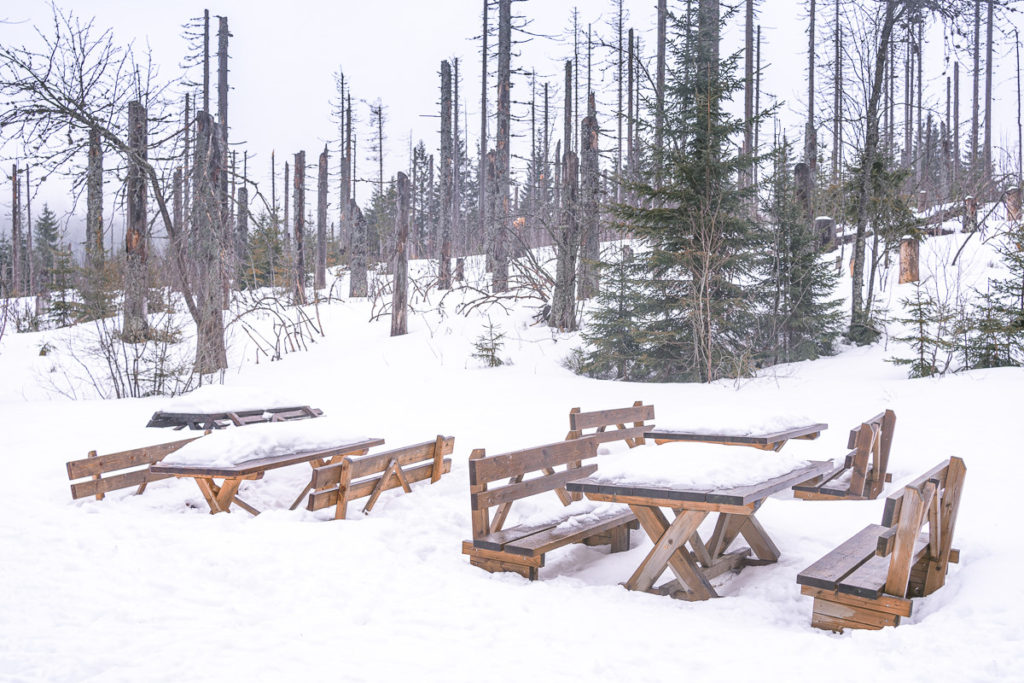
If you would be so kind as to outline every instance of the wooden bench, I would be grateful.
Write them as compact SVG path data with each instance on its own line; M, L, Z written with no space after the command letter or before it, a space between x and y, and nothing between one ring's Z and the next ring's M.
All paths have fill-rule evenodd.
M322 410L305 406L297 406L239 411L229 411L206 413L181 413L156 411L146 426L160 428L171 427L177 430L187 427L193 430L204 430L219 429L229 426L243 426L260 423L289 421L315 418L324 415Z
M797 580L803 594L814 598L811 625L817 628L839 632L845 629L878 629L899 624L900 618L910 616L912 608L911 598L928 595L944 585L949 563L959 562L959 551L951 547L966 468L962 459L953 456L887 498L881 525L869 525L799 574ZM929 525L927 534L920 533L925 523Z
M309 495L307 509L313 511L335 506L335 519L346 518L348 502L359 498L370 497L362 511L368 514L384 491L401 486L406 493L411 493L410 484L428 479L434 483L451 470L451 459L443 457L452 454L454 447L454 437L438 435L435 440L425 442L377 454L344 456L340 461L315 468L311 484L313 490Z
M143 493L148 483L167 478L173 475L153 473L148 469L151 464L158 462L171 453L202 436L198 436L188 439L99 456L95 451L91 451L87 458L66 463L73 500L95 495L97 500L102 500L105 493L125 488L137 487L136 494Z
M793 487L795 497L807 500L860 500L875 499L882 491L886 482L892 481L888 470L889 458L896 418L893 410L887 410L851 430L847 447L851 450L842 464L826 474Z
M598 444L621 440L631 448L645 444L644 431L650 428L645 422L654 419L654 407L637 400L632 407L586 412L581 412L579 408L572 408L569 414L570 430L566 436L567 440L577 439L589 436L594 438ZM596 430L588 435L584 431L590 429ZM612 431L607 431L608 427L617 427ZM632 427L626 427L628 423L632 423Z
M610 544L612 553L629 550L629 529L637 527L636 515L624 507L600 514L589 513L565 514L538 524L522 524L507 528L503 527L514 501L553 490L565 506L573 501L564 488L566 483L588 476L596 471L597 465L580 463L597 456L598 438L585 437L488 457L483 449L473 450L469 462L471 509L473 540L463 541L463 553L469 555L471 564L491 572L510 571L536 581L547 552L572 543L592 545ZM488 489L488 484L507 477L511 481L506 485ZM527 480L526 475L534 472L542 473ZM490 507L498 508L491 519ZM565 465L566 469L556 472L554 468Z

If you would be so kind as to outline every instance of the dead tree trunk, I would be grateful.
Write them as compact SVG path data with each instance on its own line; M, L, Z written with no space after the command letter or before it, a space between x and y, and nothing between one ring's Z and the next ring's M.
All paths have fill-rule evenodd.
M482 65L481 88L481 127L479 147L478 188L479 225L480 237L483 241L489 262L491 253L490 248L491 240L489 234L491 223L487 213L484 209L487 205L487 186L485 180L485 169L487 165L487 145L488 141L487 126L487 93L488 71L488 6L489 0L483 0L483 20L481 61Z
M407 333L408 271L407 243L409 231L409 208L410 186L408 175L400 171L397 175L396 222L395 231L394 280L392 304L391 336L399 336Z
M283 222L282 220L285 248L286 255L290 252L290 247L291 243L289 226L290 188L290 164L286 161L284 165L284 199Z
M221 299L220 255L223 245L223 231L220 224L221 217L219 197L220 177L224 171L221 165L223 158L223 138L218 126L206 111L197 113L192 211L190 248L192 253L191 262L197 273L194 289L197 324L197 346L194 370L200 374L211 374L227 367Z
M317 237L316 269L314 287L318 290L324 289L326 285L327 243L327 202L328 180L328 153L326 145L319 158L318 177Z
M987 14L986 63L985 88L985 113L984 124L983 177L986 195L991 192L992 169L992 146L993 142L992 133L993 73L993 32L994 4L993 0L987 0L988 9Z
M591 92L588 96L588 115L582 122L581 216L582 232L581 257L579 263L579 272L578 295L580 300L592 298L598 294L600 257L599 210L600 174L599 161L599 125L596 113L595 93Z
M183 193L183 178L182 169L179 167L174 170L172 178L172 218L176 234L170 241L170 248L173 254L172 267L177 280L176 285L180 288L183 281L188 277L188 273L182 272L179 264L188 260L179 257L184 247L183 241L185 233L183 228L184 218Z
M664 134L666 62L667 36L667 0L658 0L657 15L657 43L655 123L655 149L656 183L659 187L661 183L661 156L663 152Z
M815 19L816 1L810 0L809 31L808 60L808 116L805 131L805 140L804 161L808 166L811 175L812 185L817 166L817 135L815 121L815 111L814 107L815 93L815 33L816 23Z
M237 258L239 284L249 261L248 232L248 219L249 215L248 206L248 190L247 185L243 184L237 188L237 206L236 210L237 214L236 222L237 230L237 248L236 252Z
M959 62L954 62L953 89L953 112L952 129L953 136L952 163L952 177L954 188L959 190L961 156L960 137L960 93Z
M17 163L13 163L11 177L12 185L12 241L11 250L12 254L11 287L11 296L18 296L21 292L21 266L22 246L20 212L20 181Z
M94 127L90 132L86 183L87 187L86 248L87 262L91 269L102 263L104 254L103 240L103 154L100 137L100 131Z
M745 16L744 83L744 132L742 152L744 156L752 154L753 150L754 63L754 0L746 0ZM750 170L744 170L741 179L741 186L747 186L753 181Z
M497 101L496 160L496 180L498 193L494 238L494 269L492 279L492 290L497 293L505 292L508 288L508 242L510 226L510 132L511 114L510 103L511 67L511 0L499 0L499 47Z
M579 223L577 210L578 196L578 159L574 152L568 151L564 156L561 229L557 232L556 251L556 279L549 322L550 326L565 331L572 331L576 329L576 320L575 315L576 263L579 250Z
M364 217L356 202L352 199L349 213L352 224L352 248L350 262L350 278L349 297L366 297L368 291L367 274L368 246L367 225Z
M441 97L440 186L440 243L438 289L444 290L451 289L451 243L452 201L453 197L452 182L452 80L451 66L448 61L441 61Z
M305 290L305 277L306 273L304 247L305 217L305 186L304 182L305 168L305 154L303 150L294 155L293 187L294 195L294 230L295 252L295 269L293 275L295 302L300 305L306 303Z
M231 276L236 270L234 247L235 242L231 216L230 204L228 151L229 146L228 103L228 40L230 35L228 29L228 20L226 16L219 17L218 38L218 116L223 143L222 153L224 157L221 164L224 171L221 175L219 191L222 217L221 224L224 234L223 242L225 250L222 256L223 298L222 305L226 308L230 300Z
M129 150L126 197L127 203L127 223L125 235L126 263L122 338L127 342L134 343L145 341L149 334L147 319L147 240L146 192L147 180L142 164L147 156L147 130L146 111L141 102L132 100L129 104Z
M971 138L970 143L971 153L970 164L971 182L975 184L980 177L978 165L979 161L979 115L980 105L979 101L980 61L981 44L980 39L980 10L981 0L975 0L974 17L973 60L972 109Z

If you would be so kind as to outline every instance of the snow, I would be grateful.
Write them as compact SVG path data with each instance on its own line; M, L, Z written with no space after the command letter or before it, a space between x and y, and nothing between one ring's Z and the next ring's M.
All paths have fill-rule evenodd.
M642 448L642 452L613 454L600 458L598 472L589 478L600 483L681 490L709 491L755 484L783 475L808 464L807 460L788 451L768 452L749 448L695 443L675 443L653 448Z
M166 400L158 407L159 411L170 413L207 413L236 412L302 406L308 405L308 401L297 392L293 396L272 386L264 387L241 387L214 384L203 386L189 393Z
M223 467L237 465L254 460L288 454L317 451L363 440L367 437L353 435L351 425L339 419L324 417L318 419L273 423L261 423L239 428L225 428L189 443L164 458L163 463L192 466Z
M726 436L762 436L819 423L821 421L802 414L777 414L752 412L745 414L723 412L720 405L702 405L689 408L680 415L673 414L667 419L663 419L664 411L656 411L658 430L688 433L715 434Z
M48 391L44 379L60 370L61 351L40 358L41 344L82 331L6 334L0 342L0 427L5 438L0 485L0 681L290 680L307 674L351 681L521 679L525 668L543 679L599 681L744 678L800 680L1018 680L1024 663L1024 584L1019 580L1024 554L1015 520L1021 506L1010 483L1024 479L1018 434L1024 370L1008 367L913 381L886 360L898 350L884 339L872 347L844 349L835 357L771 368L756 378L708 385L605 382L576 376L560 365L579 338L532 326L528 305L488 311L507 334L508 366L484 370L471 358L472 343L486 324L486 314L455 315L455 292L442 315L418 301L406 337L390 339L388 318L370 324L371 302L345 299L319 308L326 336L307 351L256 366L241 334L234 337L226 386L247 393L302 397L299 402L324 409L326 418L289 423L304 432L336 416L355 432L384 437L394 447L452 433L456 438L452 472L435 484L417 483L410 494L386 492L368 517L351 507L348 521L333 521L333 511L285 510L309 478L309 467L283 468L242 486L243 498L266 512L255 519L242 512L212 516L193 481L172 479L153 483L141 497L127 491L71 502L64 463L96 448L101 454L165 440L168 433L143 427L151 414L169 404L165 398L72 401ZM631 405L640 398L667 421L682 422L699 409L699 423L726 416L806 415L832 426L818 440L789 442L780 454L807 461L843 457L848 429L888 407L898 414L885 496L950 455L963 456L968 471L954 540L962 555L941 591L915 602L913 614L898 629L832 635L810 628L811 599L800 595L796 574L861 528L880 521L884 501L807 502L781 492L767 501L757 516L782 552L780 562L715 578L722 599L691 604L621 588L652 547L637 531L630 551L609 556L606 548L577 545L549 553L537 583L471 568L459 545L470 536L467 458L474 447L495 454L561 439L571 406L592 410ZM943 254L956 252L963 234L923 241L921 266L932 281L951 281ZM962 256L965 282L985 282L999 259L976 237ZM614 443L597 461L605 472L614 459L648 452L681 462L695 454L689 444L647 445L629 452ZM508 523L565 512L550 493L515 503ZM896 286L890 271L878 296L893 318L912 285ZM198 441L256 434L257 425L215 433ZM711 447L716 461L747 454L742 448Z

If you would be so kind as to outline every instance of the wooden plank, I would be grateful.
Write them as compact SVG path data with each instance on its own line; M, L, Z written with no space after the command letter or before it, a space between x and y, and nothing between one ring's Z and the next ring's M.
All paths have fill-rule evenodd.
M754 515L743 516L745 523L740 526L739 532L745 539L756 556L761 560L771 563L777 562L781 554L777 547Z
M713 588L684 547L683 552L675 552L670 555L668 561L668 567L677 580L689 589L686 594L686 599L701 600L719 596ZM642 505L632 505L631 508L648 536L655 544L669 526L667 519L659 508Z
M638 496L613 493L599 493L587 490L586 495L589 500L600 502L611 502L632 505L645 505L669 508L678 508L684 505L687 509L704 510L710 512L725 512L733 514L750 514L756 511L757 506L754 502L747 505L732 505L717 503L710 503L699 501L682 501L677 498L662 498L657 496L637 495ZM571 482L565 486L569 491L581 490L575 487L578 482Z
M677 517L665 530L657 540L640 565L626 583L626 587L631 590L648 591L665 570L669 559L673 554L680 550L685 553L685 544L709 513L703 511L685 511Z
M597 444L602 444L621 440L628 442L635 439L642 439L647 427L641 426L622 429L609 430L604 432L599 432L586 436L595 440Z
M399 466L403 467L433 458L438 440L433 440L384 452L361 456L351 456L352 466L352 479L359 479L383 471L390 463L392 459L397 459ZM440 437L442 445L441 456L451 455L454 449L454 436ZM337 480L330 483L336 484Z
M832 461L813 461L808 465L757 484L737 487L708 492L706 500L713 503L724 503L732 505L745 505L765 499L770 495L779 491L790 488L795 484L831 470L833 466Z
M72 498L76 500L85 497L99 495L112 491L170 478L173 475L165 474L152 474L148 468L144 468L117 475L108 476L103 478L70 484Z
M530 525L519 525L494 531L484 536L474 539L474 544L479 548L491 550L502 550L506 544L513 543L518 540L555 527L562 520L552 520L542 524Z
M470 485L484 484L501 479L511 478L518 474L541 470L547 467L555 467L575 461L596 457L596 443L590 436L577 439L552 443L541 446L478 459L470 462Z
M570 429L576 431L600 427L612 426L620 423L645 421L654 419L654 407L650 405L641 405L624 408L584 412L570 413Z
M511 572L516 573L531 581L537 580L539 569L524 564L493 560L470 556L470 564L477 567L493 573L504 572Z
M864 423L858 430L856 447L852 462L850 482L848 488L851 495L858 496L863 496L867 478L868 462L874 442L878 436L877 430L874 426Z
M874 599L864 598L854 595L804 585L806 586L801 586L801 593L807 596L825 599L834 602L886 612L893 615L907 617L911 616L913 604L910 599L884 595Z
M432 471L431 480L431 484L435 483L441 479L443 466L443 462L444 455L451 454L454 450L454 438L451 436L451 445L449 450L447 444L449 439L439 434L435 439L433 451L432 453L434 466Z
M834 466L832 470L813 477L792 487L794 491L817 492L820 487L826 485L835 478L841 475L847 470L847 465L845 463Z
M940 498L935 504L935 508L941 508L940 541L937 553L933 553L932 559L929 563L923 591L926 596L944 585L945 577L953 550L952 543L959 507L962 488L966 472L964 461L958 457L951 457L948 462L946 482Z
M798 574L797 584L832 590L836 589L841 580L853 572L874 556L879 534L885 531L885 527L873 524L867 526Z
M935 495L936 487L933 482L926 482L922 489L907 486L904 490L904 498L885 586L885 593L902 597L906 595L909 582L910 571L914 563L914 546L919 534L929 507L932 503Z
M512 554L500 551L490 550L480 548L472 541L467 541L462 542L462 553L473 557L497 561L509 562L539 568L544 567L544 556L540 555L533 557Z
M840 633L847 629L858 629L881 630L881 627L873 627L812 612L811 626L820 629Z
M618 526L626 524L634 520L635 516L628 510L621 510L602 516L596 521L587 520L581 524L559 528L560 524L505 544L503 548L506 552L531 556L545 553L562 546L583 541L587 537L599 534Z
M591 475L596 472L599 467L595 464L590 464L578 469L572 469L534 478L492 489L476 494L471 494L471 508L475 509L508 503L540 493L554 490L564 487L568 482Z
M821 598L814 598L813 611L816 614L830 617L847 622L853 622L863 628L877 629L887 626L896 626L899 622L899 616L877 611L869 608L834 602Z
M880 557L876 555L870 559L840 581L836 589L843 593L877 600L887 593L891 596L901 598L906 596L906 591L901 595L890 594L886 588L887 580L891 565L891 559ZM923 557L927 550L927 538L921 538L913 545L910 557L911 567Z
M151 464L160 460L171 453L202 436L177 441L143 447L126 451L103 455L70 462L66 463L69 480L72 480L104 473L110 471Z
M330 489L313 491L309 495L307 510L313 511L336 505L339 499L339 491L338 486ZM376 477L351 483L345 500L349 501L371 495L380 478ZM411 484L430 479L434 464L431 462L404 470L407 482ZM396 477L392 477L384 491L401 486ZM443 460L443 470L446 475L451 469L451 460L447 458Z
M378 438L369 438L340 445L327 449L274 456L244 462L234 466L200 466L167 464L162 462L151 466L151 471L176 475L216 477L234 477L257 473L319 459L327 459L360 451L375 446L383 444L385 440Z

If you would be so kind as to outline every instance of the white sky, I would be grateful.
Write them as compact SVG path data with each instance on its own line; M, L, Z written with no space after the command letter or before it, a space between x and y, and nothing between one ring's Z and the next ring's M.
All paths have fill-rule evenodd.
M355 112L364 125L369 119L367 102L383 101L387 111L386 173L390 174L407 166L409 138L423 139L432 153L438 146L437 118L440 60L459 57L464 108L460 129L468 113L470 153L474 155L478 145L480 70L477 38L481 27L481 0L392 0L375 2L296 0L287 3L246 0L226 0L215 4L194 0L165 3L123 0L76 0L64 3L83 18L95 17L98 28L111 27L120 41L150 46L164 78L174 77L186 50L180 26L208 6L212 15L227 14L232 32L230 118L232 144L250 153L250 174L269 192L270 151L276 149L278 165L302 148L311 167L325 142L337 136L330 114L335 72L342 66L352 89ZM763 27L764 106L772 93L785 103L780 115L792 138L799 138L806 95L806 3L793 0L763 0L759 6L759 22ZM573 6L579 7L582 23L611 38L612 0L530 0L514 4L514 11L531 19L531 32L565 37ZM553 146L561 131L561 61L571 55L571 44L536 37L521 47L513 65L538 71L538 80L549 79L552 85ZM996 56L995 146L1016 150L1016 94L1014 54L1010 45ZM46 25L51 10L45 0L24 0L16 6L8 2L0 14L15 24L0 26L0 41L32 44L32 24ZM932 32L925 56L926 86L944 116L945 66L941 32ZM625 0L631 20L648 48L653 46L655 0ZM64 186L52 180L33 203L34 216L45 200L61 212L71 207ZM818 64L829 62L833 48L822 24L831 13L831 1L819 2ZM357 164L360 178L373 177L368 131L360 126ZM10 231L10 181L4 180L0 200L3 231ZM970 116L969 71L963 63L961 116L966 120ZM528 120L513 131L524 136L513 140L513 154L529 153ZM743 17L737 15L728 31L724 53L736 48ZM819 69L819 111L825 111L830 99L826 73ZM513 83L513 100L529 99L529 80L520 77ZM119 237L120 222L111 196L104 211ZM602 79L596 64L610 58L607 50L595 54L595 81ZM610 117L615 101L607 95L598 109ZM358 190L360 202L369 198L370 186L364 183ZM487 96L493 113L494 81L492 73ZM79 235L81 215L71 221L72 234ZM682 0L669 0L670 7L683 5ZM7 148L4 157L18 153ZM316 170L307 171L307 183Z

